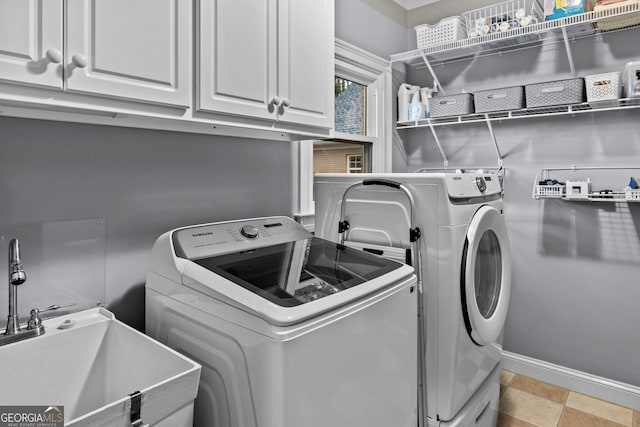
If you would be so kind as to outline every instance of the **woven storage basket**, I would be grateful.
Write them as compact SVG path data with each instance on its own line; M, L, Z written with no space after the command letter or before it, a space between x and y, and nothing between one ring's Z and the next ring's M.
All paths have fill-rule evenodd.
M480 113L511 110L521 109L525 107L524 86L515 86L517 87L512 87L489 90L474 92L475 113Z
M585 87L583 78L576 78L572 79L562 80L525 85L526 104L527 108L574 104L581 103L585 101Z
M420 49L431 46L448 42L459 40L466 38L466 31L464 22L461 17L457 16L446 18L433 25L427 24L423 24L415 27L417 39L417 47Z
M469 93L465 93L456 95L436 97L429 99L430 115L432 118L470 114L474 112L474 108L473 95Z
M610 72L612 73L607 73L585 76L585 81L587 101L590 102L594 102L610 100L617 100L621 97L622 91L622 81L620 72Z

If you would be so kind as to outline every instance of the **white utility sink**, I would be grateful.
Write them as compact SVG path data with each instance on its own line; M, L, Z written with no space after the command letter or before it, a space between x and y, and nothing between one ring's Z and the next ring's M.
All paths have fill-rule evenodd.
M145 424L172 427L192 425L193 403L197 393L200 374L200 365L120 322L108 310L97 308L43 321L46 330L44 335L0 347L0 359L2 363L0 398L1 405L64 405L65 426L131 426L131 394L138 391L142 393L140 417Z

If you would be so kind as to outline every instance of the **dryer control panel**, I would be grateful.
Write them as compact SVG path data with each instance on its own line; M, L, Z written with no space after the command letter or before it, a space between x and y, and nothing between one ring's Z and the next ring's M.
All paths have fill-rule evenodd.
M313 235L292 219L287 217L271 217L265 218L252 219L200 225L177 230L172 233L172 240L175 252L177 256L191 260L234 252L239 252L261 247L311 238Z
M469 199L473 198L495 196L502 193L502 188L499 176L494 174L468 174L454 174L445 176L448 194L451 199Z

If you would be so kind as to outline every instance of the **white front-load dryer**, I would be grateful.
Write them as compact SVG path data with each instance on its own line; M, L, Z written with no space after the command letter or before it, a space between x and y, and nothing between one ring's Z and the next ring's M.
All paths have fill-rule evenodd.
M146 333L198 362L202 365L200 386L194 407L194 426L199 427L320 427L334 426L414 427L418 421L416 319L407 308L417 305L416 279L412 267L315 237L291 219L284 217L268 217L186 227L163 234L153 247L146 283Z
M416 224L421 230L422 277L423 287L421 294L423 311L420 324L423 346L420 356L422 379L422 425L445 426L495 426L498 414L500 363L502 348L502 333L509 303L511 280L511 258L503 211L501 183L498 174L476 173L404 174L319 174L315 176L316 212L315 230L318 237L339 241L339 224L345 190L359 182L391 181L403 184L412 194L416 205ZM352 191L344 202L344 214L350 225L345 240L346 244L383 254L387 247L411 249L408 231L411 225L410 207L401 193L381 185L365 185Z

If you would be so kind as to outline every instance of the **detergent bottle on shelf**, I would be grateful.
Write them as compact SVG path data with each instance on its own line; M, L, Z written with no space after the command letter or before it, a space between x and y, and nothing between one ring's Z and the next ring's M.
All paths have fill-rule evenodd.
M411 85L407 83L404 83L400 85L398 92L398 122L405 122L409 121L409 112L410 102L412 101L413 95L419 91L420 87L418 86Z
M411 121L416 121L420 120L424 118L424 114L423 105L420 98L421 94L420 91L416 91L412 96L411 102L409 105L409 110L408 119Z
M432 97L433 91L430 87L425 87L420 89L420 101L422 105L423 111L423 117L421 118L429 118L430 116L429 99Z

